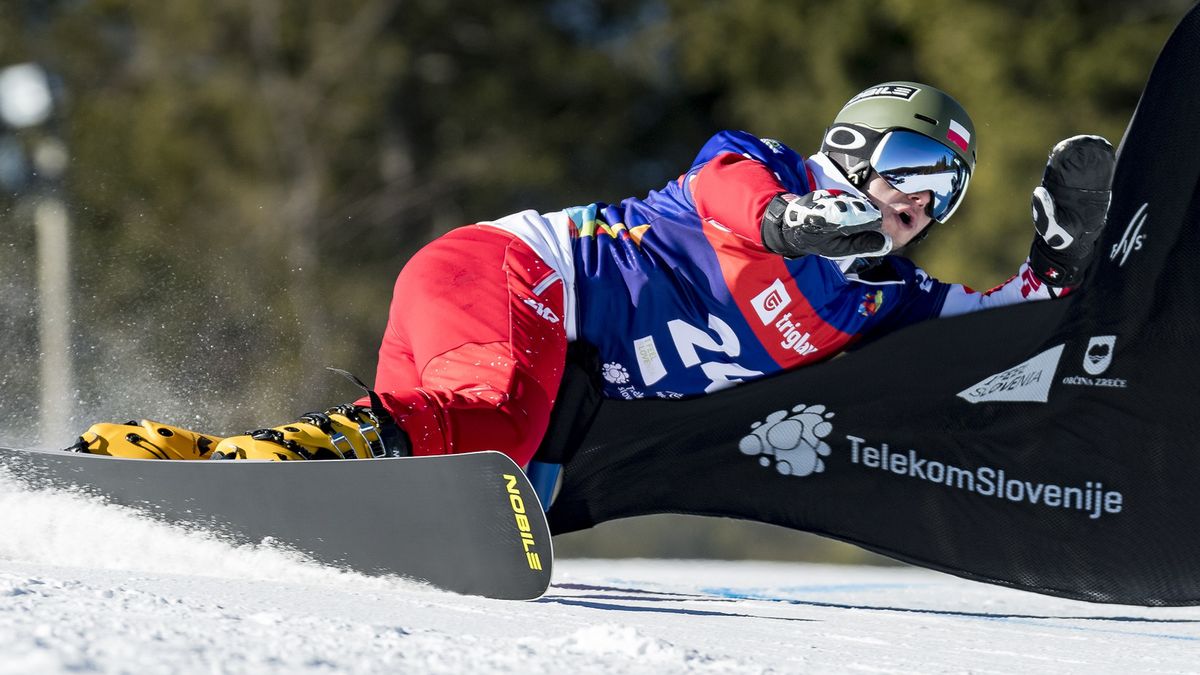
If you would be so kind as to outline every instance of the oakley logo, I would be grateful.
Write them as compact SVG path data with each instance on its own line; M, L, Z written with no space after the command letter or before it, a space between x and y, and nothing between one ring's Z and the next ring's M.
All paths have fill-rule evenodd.
M863 133L859 130L849 126L833 126L827 133L824 139L824 146L841 150L852 150L862 148L866 146L867 140Z
M1119 266L1123 266L1131 253L1142 248L1146 235L1142 234L1142 229L1148 217L1147 211L1148 203L1144 203L1131 219L1121 238L1112 248L1110 254L1110 261L1116 261Z

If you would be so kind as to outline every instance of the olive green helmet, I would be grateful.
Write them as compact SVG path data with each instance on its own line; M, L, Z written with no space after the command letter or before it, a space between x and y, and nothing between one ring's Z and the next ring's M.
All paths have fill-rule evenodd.
M931 214L937 221L945 221L959 205L976 163L976 137L973 122L962 106L945 92L930 86L914 82L894 81L873 86L859 93L844 105L825 135L820 149L842 168L852 183L863 189L872 169L902 192L932 189L934 196L931 205ZM891 132L911 132L929 140L918 139L911 134Z

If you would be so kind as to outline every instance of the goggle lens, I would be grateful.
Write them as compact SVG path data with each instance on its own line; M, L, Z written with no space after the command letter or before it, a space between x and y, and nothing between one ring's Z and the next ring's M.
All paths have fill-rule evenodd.
M887 133L874 150L870 163L871 167L894 188L906 194L913 194L924 191L931 191L930 214L933 219L943 223L952 215L961 202L969 183L970 171L965 162L951 149L929 137L913 132L897 130Z

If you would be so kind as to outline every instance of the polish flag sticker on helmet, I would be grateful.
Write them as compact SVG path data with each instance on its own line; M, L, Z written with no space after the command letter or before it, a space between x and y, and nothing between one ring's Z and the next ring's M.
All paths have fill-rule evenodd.
M964 152L968 152L970 138L970 134L964 126L955 120L951 119L947 134L947 138L956 145Z

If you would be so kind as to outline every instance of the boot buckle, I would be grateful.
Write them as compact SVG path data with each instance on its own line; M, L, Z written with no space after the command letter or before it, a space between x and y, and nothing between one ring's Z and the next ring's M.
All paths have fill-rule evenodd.
M377 427L368 423L363 423L358 427L359 432L367 443L373 457L378 458L387 456L387 451L385 445Z
M352 444L345 435L339 432L335 432L330 435L330 439L333 446L343 457L352 459L357 458L354 448Z

